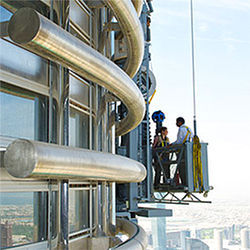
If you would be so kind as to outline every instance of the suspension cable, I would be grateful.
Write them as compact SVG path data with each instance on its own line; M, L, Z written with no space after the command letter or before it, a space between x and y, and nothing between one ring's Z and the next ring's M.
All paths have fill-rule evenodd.
M196 102L195 79L195 70L194 53L194 39L193 22L193 4L192 0L190 0L190 4L191 22L191 43L192 61L192 72L193 90L193 105L194 117L193 115L194 123L194 135L197 135L196 120Z

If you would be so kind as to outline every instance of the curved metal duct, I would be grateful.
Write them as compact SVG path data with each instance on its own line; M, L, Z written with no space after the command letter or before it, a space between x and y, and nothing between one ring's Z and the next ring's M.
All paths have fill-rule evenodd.
M144 117L145 107L143 96L137 87L127 74L116 65L98 52L82 42L78 39L32 9L28 8L22 8L15 13L10 20L8 30L10 38L15 42L20 44L24 47L40 55L65 66L71 69L83 77L88 79L104 87L119 98L124 103L128 110L127 115L122 121L117 124L116 131L116 135L119 136L127 133L139 125L143 118Z
M146 176L146 168L140 163L131 159L117 155L77 148L62 146L40 142L21 139L18 139L9 145L4 155L4 165L9 174L17 178L36 177L42 177L51 179L68 178L72 178L92 180L105 181L128 182L141 182Z
M143 5L143 0L132 0L132 2L136 10L138 17L140 17Z
M143 250L147 248L147 235L143 229L143 228L136 224L128 220L124 219L117 218L116 221L117 232L121 232L129 236L129 239L126 241L111 249L126 250L128 249L133 250Z
M144 37L142 27L134 6L131 1L125 0L106 0L107 4L113 11L115 16L118 21L123 33L127 40L128 46L127 60L125 64L124 69L131 78L133 78L137 72L142 62L144 51Z
M156 88L156 79L154 74L149 68L148 73L149 85L148 96L148 97L152 96ZM142 77L142 85L141 90L144 97L146 97L147 92L146 90L147 68L144 66L141 67Z
M96 0L97 1L90 0L86 0L84 1L88 6L90 8L101 8L105 6L105 4L103 0L98 0L100 1ZM143 4L143 0L131 0L134 6L138 16L139 17L141 13Z

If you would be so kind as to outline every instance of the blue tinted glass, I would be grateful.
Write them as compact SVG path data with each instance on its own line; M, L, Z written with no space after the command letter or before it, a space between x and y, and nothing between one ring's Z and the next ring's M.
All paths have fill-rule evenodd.
M6 9L1 6L0 7L0 20L1 22L6 21L8 21L12 15L13 14Z
M6 93L0 92L0 135L4 136L8 136L22 138L31 139L35 139L35 99L29 99L12 95Z

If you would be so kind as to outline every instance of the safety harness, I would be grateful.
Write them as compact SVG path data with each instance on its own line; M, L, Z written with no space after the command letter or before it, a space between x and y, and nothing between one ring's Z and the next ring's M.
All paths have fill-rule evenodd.
M187 133L183 141L183 145L187 140L188 136L191 135L191 131L190 131L189 127L185 126L182 127L185 127L187 129ZM189 136L189 140L190 142L190 138Z
M164 140L161 135L160 137L159 135L159 139L158 146L162 145L160 146L163 147L167 147L169 144L169 139L167 136ZM166 156L164 152L163 152L161 153L160 153L159 157L161 161L163 161L167 159L168 157L167 158L163 156Z
M160 136L159 137L159 142L158 146L160 143L161 147L165 147L169 144L169 140L167 136L165 140Z

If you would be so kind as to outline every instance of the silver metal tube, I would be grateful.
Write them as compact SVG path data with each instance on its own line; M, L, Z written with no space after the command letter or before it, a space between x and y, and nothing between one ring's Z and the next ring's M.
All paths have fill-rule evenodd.
M12 17L9 24L9 37L15 42L43 57L45 57L71 69L83 77L95 82L108 90L119 98L124 103L128 110L127 115L122 121L117 124L116 131L117 136L123 135L134 129L142 120L144 116L145 108L144 100L141 93L129 76L116 65L98 52L90 47L43 16L34 10L29 8L20 8ZM138 66L134 66L141 63L141 59L143 52L143 41L135 44L138 46L132 46L132 42L130 42L133 52L129 57L134 60L133 67L129 64L127 68L127 73L137 71ZM137 34L142 32L141 26L131 27L131 22L126 29L130 29L131 37L141 41L141 36ZM130 16L125 4L118 10L126 12L123 14ZM133 6L131 12L137 15ZM131 3L132 2L123 0L122 2ZM123 22L125 21L121 18Z
M132 0L132 2L134 6L138 16L139 18L142 10L143 3L143 0Z
M98 214L99 210L99 185L97 185L97 187L94 192L95 192L94 208L94 219L95 217L94 225L96 228L95 232L94 233L95 237L98 233L99 225L99 212Z
M133 78L137 72L141 64L143 59L144 49L144 37L142 27L134 6L131 1L125 0L106 0L107 4L113 11L115 16L118 21L123 33L127 40L128 48L127 59L125 64L124 69L131 78Z
M110 224L115 226L116 224L116 183L114 182L110 182L112 183L109 183L110 191L109 189L110 193Z
M143 228L139 226L128 220L124 219L117 218L117 231L128 235L129 237L129 239L121 244L119 247L119 245L113 248L114 249L124 250L128 249L135 250L142 250L147 248L147 243L148 245L147 239L147 235L143 229Z
M89 215L90 231L90 235L92 238L93 230L93 204L94 206L93 202L94 204L93 199L93 188L92 184L90 184L89 199Z
M146 168L140 163L131 159L117 155L77 148L62 146L40 142L18 139L9 145L4 155L4 164L6 169L12 176L22 178L31 177L35 177L39 178L44 177L52 179L67 178L77 178L91 180L97 180L123 182L140 182L146 177Z
M101 183L98 184L97 193L97 198L95 206L96 214L97 218L96 223L96 228L94 233L96 237L104 236L105 234L103 230L103 217L105 217L105 214L103 214L103 184Z
M67 250L68 248L68 234L69 236L68 227L68 222L69 204L69 185L67 180L62 180L61 184L60 182L61 188L61 190L60 195L61 193L60 201L61 205L60 206L61 210L60 215L60 227L61 237L60 244L62 244L62 249Z
M106 182L102 182L101 185L102 191L101 198L102 196L101 202L102 200L102 210L101 208L102 214L102 229L103 231L107 236L108 232L107 224L108 214L108 209L107 192L107 187Z

